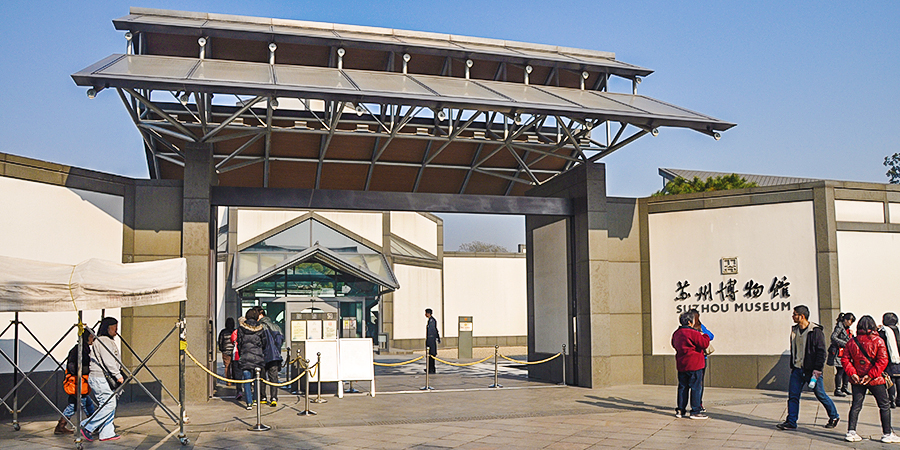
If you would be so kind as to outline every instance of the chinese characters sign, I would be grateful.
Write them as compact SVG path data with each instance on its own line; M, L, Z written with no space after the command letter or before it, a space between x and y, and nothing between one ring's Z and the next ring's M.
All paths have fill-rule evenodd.
M674 301L677 303L676 312L680 313L692 309L698 309L701 313L708 312L737 312L782 311L791 309L789 301L779 301L790 298L790 282L786 276L779 277L775 276L770 283L763 284L751 278L742 284L736 279L730 278L726 281L719 282L717 286L710 282L694 287L687 279L676 282Z

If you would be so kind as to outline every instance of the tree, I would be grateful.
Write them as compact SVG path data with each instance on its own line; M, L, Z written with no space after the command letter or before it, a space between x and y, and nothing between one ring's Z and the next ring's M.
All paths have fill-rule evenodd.
M885 157L883 165L889 168L885 175L889 178L889 184L900 184L900 153L895 153L891 156Z
M678 177L668 182L663 189L653 194L653 196L673 195L678 194L715 191L757 187L756 182L748 182L745 178L741 177L736 174L730 174L717 177L711 177L702 181L698 176L689 181L682 177Z
M460 244L458 251L463 252L491 252L498 253L509 252L506 248L496 244L487 243L480 241L475 240L467 243Z

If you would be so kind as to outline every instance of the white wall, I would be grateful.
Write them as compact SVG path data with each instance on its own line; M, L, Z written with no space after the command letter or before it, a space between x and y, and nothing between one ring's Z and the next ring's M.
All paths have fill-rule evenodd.
M839 277L841 311L853 312L857 318L867 314L873 316L879 324L884 312L900 313L897 290L894 283L900 266L900 233L887 233L838 231L837 238Z
M444 336L447 321L442 310L441 279L441 273L440 269L434 269L395 264L394 271L401 288L393 293L394 334L390 339L424 339L426 322L423 311L427 308L431 308L438 323L440 334ZM456 323L454 318L451 323Z
M701 312L701 320L715 335L716 354L761 355L777 355L787 351L788 328L792 325L791 309L802 303L811 308L811 321L818 322L815 239L812 202L787 203L649 214L649 237L653 354L673 354L671 335L678 326L678 310L692 306L712 308L708 313ZM773 278L787 276L789 297L772 297L769 292ZM716 291L730 279L737 280L735 300L722 301ZM738 271L737 275L721 275L720 259L724 257L738 257ZM746 298L744 288L750 279L764 286L763 293L759 298ZM682 301L675 301L677 282L687 280L690 284L686 291L693 297ZM695 294L710 282L712 286L713 300L699 301ZM753 305L754 312L736 312L738 308ZM777 311L766 311L774 306Z
M446 337L458 337L458 316L472 316L474 325L473 336L523 336L527 334L527 304L526 259L514 257L462 257L445 254L444 263L444 282Z
M437 255L437 224L428 218L417 213L403 212L391 212L391 232L416 245L434 255Z
M300 216L306 213L306 211L280 211L258 210L238 209L237 242L239 245L253 238Z
M533 249L528 250L534 257L534 278L535 350L546 353L557 353L563 344L568 344L568 304L567 267L568 261L566 220L561 220L533 230Z
M884 202L840 200L835 200L835 220L839 222L844 221L857 222L884 223Z
M0 177L0 202L4 218L0 223L0 255L19 258L67 264L75 264L91 258L98 258L121 263L122 257L123 227L122 223L124 202L122 197L9 178ZM75 311L69 313L20 313L20 319L49 349L71 325L77 323L77 315ZM23 329L20 333L21 349L21 360L27 371L45 352ZM52 354L60 361L65 358L69 349L78 342L71 332ZM0 348L12 356L13 336L11 328L0 339ZM101 311L84 311L84 322L92 326L100 319ZM5 327L15 316L11 313L0 313L0 322ZM0 373L10 373L13 367L0 357ZM53 370L56 364L46 360L38 370ZM120 317L118 309L105 311L107 316Z
M382 213L360 213L338 212L316 211L316 213L327 219L332 221L347 229L380 246L383 245L383 217Z

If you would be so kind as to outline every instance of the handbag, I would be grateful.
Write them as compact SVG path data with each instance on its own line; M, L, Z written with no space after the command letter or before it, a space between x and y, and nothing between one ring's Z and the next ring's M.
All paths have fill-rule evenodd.
M70 395L76 395L75 376L66 372L63 385L65 392ZM88 379L88 375L82 375L82 381L81 394L86 396L89 392Z
M866 352L862 347L855 336L851 339L853 339L857 346L861 354L866 357L867 360L874 366L875 362ZM886 388L891 388L894 384L889 374L882 372L881 376L885 382Z
M715 350L712 344L713 343L710 343L707 348L704 349L704 355L712 355Z
M830 366L835 366L835 360L837 356L838 352L838 347L833 343L828 347L827 353L826 364Z

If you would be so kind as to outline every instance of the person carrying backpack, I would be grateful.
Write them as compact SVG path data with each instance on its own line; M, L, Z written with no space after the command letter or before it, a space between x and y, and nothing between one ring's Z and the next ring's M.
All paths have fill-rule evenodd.
M284 341L284 335L279 326L270 319L262 308L258 308L259 316L259 323L264 326L267 343L265 354L265 369L266 379L270 382L275 383L279 383L279 374L283 360L281 350L282 345ZM269 385L269 393L268 402L271 407L277 407L277 398L278 386ZM268 403L264 394L265 390L263 387L260 394L262 404Z
M220 332L218 336L217 343L218 350L222 353L222 357L224 366L224 377L230 379L235 379L231 372L232 360L234 349L234 344L231 339L231 335L235 330L235 323L233 317L228 317L225 322L225 327ZM232 383L227 382L227 386L232 386Z

